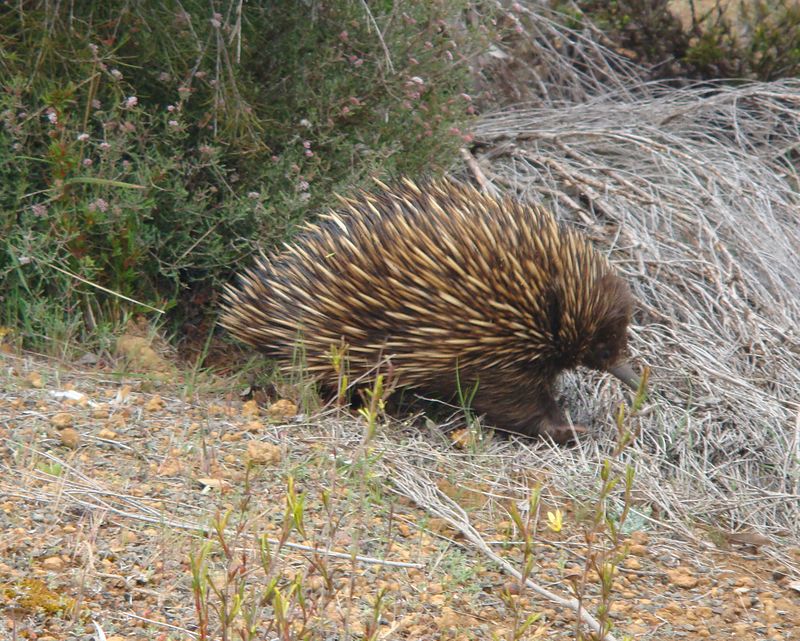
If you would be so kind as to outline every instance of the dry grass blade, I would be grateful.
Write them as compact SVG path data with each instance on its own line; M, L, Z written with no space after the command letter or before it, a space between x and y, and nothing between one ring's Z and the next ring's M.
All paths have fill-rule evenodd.
M605 93L612 89L626 96L648 92L641 80L647 71L611 48L608 39L599 29L573 28L567 26L571 21L568 16L537 3L513 3L510 10L500 9L498 18L511 35L490 50L479 66L481 75L486 77L486 88L494 96L503 95L506 102L558 109L565 105L585 101L600 93Z

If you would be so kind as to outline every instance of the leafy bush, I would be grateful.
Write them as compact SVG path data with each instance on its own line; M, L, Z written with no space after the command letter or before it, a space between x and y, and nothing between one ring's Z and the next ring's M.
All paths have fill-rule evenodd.
M461 4L444 1L410 0L398 11L393 3L303 2L280 0L271 3L203 2L128 3L118 0L102 3L20 2L0 15L0 179L0 323L18 327L30 345L90 336L99 326L117 324L127 311L147 309L115 294L171 311L173 322L187 318L258 245L269 247L286 238L298 222L333 201L333 194L367 183L369 175L435 173L448 166L465 137L460 131L471 110L466 63L481 35L460 24Z

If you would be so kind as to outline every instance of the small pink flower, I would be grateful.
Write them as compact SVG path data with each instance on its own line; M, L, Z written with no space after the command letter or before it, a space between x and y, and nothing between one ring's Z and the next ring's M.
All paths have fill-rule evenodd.
M176 107L173 105L168 105L167 107L167 111L171 113L175 111Z
M310 149L311 145L311 142L307 140L306 140L302 142L304 149Z
M93 162L92 159L88 158L84 158L82 161L82 165L85 167L88 167L92 166Z
M135 96L130 96L125 100L125 104L124 102L126 108L132 108L138 105L138 98Z
M111 145L107 142L102 142L101 144L100 142L99 148L103 151L108 151L111 147Z
M247 195L249 199L253 200L257 200L260 196L260 193L257 191L249 191Z
M83 142L89 139L89 134L85 133L82 133L77 136L77 140L81 142Z
M47 113L47 117L50 123L55 124L59 123L58 122L58 117L56 111L52 109L50 109Z
M169 126L173 128L175 128L179 127L179 125L178 121L174 120L169 120L168 123Z
M115 80L120 80L123 78L123 74L117 69L113 69L109 72Z

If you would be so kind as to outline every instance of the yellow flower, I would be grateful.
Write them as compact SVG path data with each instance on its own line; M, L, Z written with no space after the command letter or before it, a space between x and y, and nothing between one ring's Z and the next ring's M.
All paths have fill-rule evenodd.
M563 520L563 515L559 508L554 511L556 512L547 512L548 527L555 532L560 532L562 528Z

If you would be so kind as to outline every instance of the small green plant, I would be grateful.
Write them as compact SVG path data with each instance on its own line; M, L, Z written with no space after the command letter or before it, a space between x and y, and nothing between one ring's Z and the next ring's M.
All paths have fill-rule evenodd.
M285 498L286 505L278 540L272 543L266 535L258 536L255 554L244 545L249 527L249 512L250 494L248 469L248 479L236 513L237 519L233 528L229 528L234 512L231 508L219 514L211 521L210 537L197 546L189 555L191 582L200 639L240 639L244 641L262 638L264 634L277 634L280 640L291 641L308 638L309 611L305 603L303 577L297 573L292 577L286 576L280 560L280 555L294 530L305 537L304 521L305 497L296 491L293 477L288 477ZM257 571L262 575L258 579L254 576Z
M524 518L520 513L515 503L511 503L510 515L517 528L518 533L522 536L522 554L520 574L518 581L517 594L522 595L535 567L535 541L537 537L538 521L541 493L541 487L537 486L532 491L528 499L528 503ZM512 615L513 623L508 639L512 641L517 641L522 638L532 625L541 618L541 613L527 613L522 610L519 604L519 600L506 590L501 596Z
M365 405L359 409L359 414L365 419L366 425L366 430L362 447L367 448L376 435L379 418L384 415L387 392L384 386L384 374L378 374L375 378L372 388L365 389L363 394L365 402Z
M461 379L460 370L457 362L456 367L456 386L458 401L467 421L467 425L471 427L475 424L475 416L472 410L472 404L479 388L479 380L476 380L474 384L468 388L463 388Z
M337 377L337 386L336 403L338 407L342 407L349 402L350 388L350 383L347 353L348 346L343 339L339 345L331 345L330 358L332 366Z
M53 476L58 477L62 476L64 470L62 464L54 461L44 461L37 463L36 468L46 474Z
M610 615L614 592L614 581L619 566L627 556L623 533L632 504L632 494L635 477L633 465L627 464L623 473L615 473L613 462L620 460L624 452L636 437L636 431L632 426L631 419L641 408L645 401L649 370L645 369L630 411L621 403L616 417L617 441L614 451L601 464L598 476L599 485L593 505L588 508L586 517L581 522L586 551L583 571L579 579L572 583L574 595L583 608L590 576L598 577L600 587L599 602L596 609L596 617L601 629L586 635L580 625L576 623L575 640L601 641L612 630L613 624ZM611 506L613 492L621 482L623 489L622 512L615 514Z

